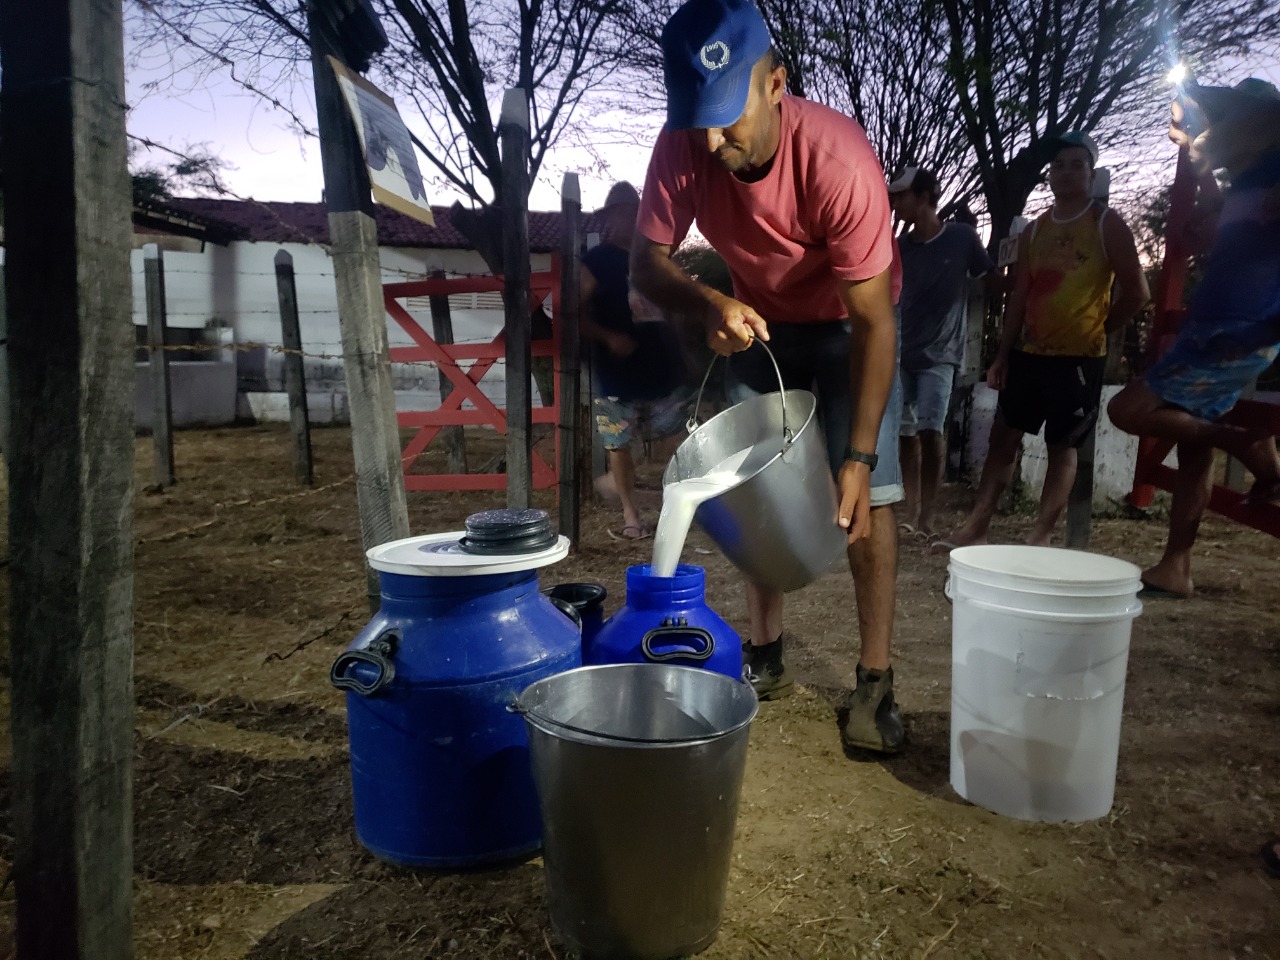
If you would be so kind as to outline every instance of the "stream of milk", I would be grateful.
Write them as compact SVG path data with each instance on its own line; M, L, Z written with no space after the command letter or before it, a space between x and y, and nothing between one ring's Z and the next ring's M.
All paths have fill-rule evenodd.
M755 472L777 453L777 447L758 445L737 452L721 461L704 474L667 485L663 490L663 503L655 533L651 572L656 577L671 577L675 573L692 520L699 505L732 488Z

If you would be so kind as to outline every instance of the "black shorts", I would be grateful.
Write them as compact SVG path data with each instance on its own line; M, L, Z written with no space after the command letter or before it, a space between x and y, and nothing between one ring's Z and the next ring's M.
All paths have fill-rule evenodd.
M1096 421L1099 413L1105 357L1045 356L1015 350L1010 353L1005 387L999 394L998 410L1007 425L1022 432L1036 434L1044 425L1046 445L1056 447L1079 447Z

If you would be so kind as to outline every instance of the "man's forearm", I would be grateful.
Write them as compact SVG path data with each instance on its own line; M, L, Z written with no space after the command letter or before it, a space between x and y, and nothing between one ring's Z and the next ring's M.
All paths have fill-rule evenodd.
M882 419L885 411L897 364L897 339L895 323L891 316L889 321L872 323L853 321L850 349L850 368L851 400L853 404L850 443L855 450L867 453L875 453Z
M1139 289L1131 291L1123 286L1116 297L1112 301L1106 318L1104 322L1104 328L1107 334L1113 333L1127 325L1137 313L1147 299Z
M630 261L630 281L633 287L654 304L669 312L679 312L697 316L701 314L720 294L690 278L670 257L665 248L637 238Z
M1007 358L1017 344L1020 337L1023 325L1023 312L1021 308L1015 310L1012 303L1005 312L1002 324L1000 338L998 344L998 354Z

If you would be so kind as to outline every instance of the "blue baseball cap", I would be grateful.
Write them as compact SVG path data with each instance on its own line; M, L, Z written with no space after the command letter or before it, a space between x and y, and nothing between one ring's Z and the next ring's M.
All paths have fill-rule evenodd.
M753 65L773 47L769 30L753 0L688 0L672 16L663 29L661 39L668 104L666 129L717 128L730 126L742 116L747 102Z

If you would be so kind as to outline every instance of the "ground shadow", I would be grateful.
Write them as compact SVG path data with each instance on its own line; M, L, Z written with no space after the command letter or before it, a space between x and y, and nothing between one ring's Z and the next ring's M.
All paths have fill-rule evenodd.
M347 886L288 918L263 937L244 960L342 960L352 957L431 957L444 954L454 958L512 958L564 956L564 949L550 934L541 862L530 862L502 869L447 873L416 871L387 866L385 876Z
M181 686L149 676L140 675L135 678L135 699L138 708L172 712L175 720L180 721L185 716L204 721L229 724L243 730L292 738L310 743L345 744L348 735L343 718L319 706L280 700L265 704L231 695L220 695L210 703L198 703L199 697Z
M302 760L261 760L238 754L154 740L142 740L135 758L135 873L149 880L177 884L201 884L237 881L278 884L332 882L335 876L357 876L373 859L355 843L349 767L345 755Z

